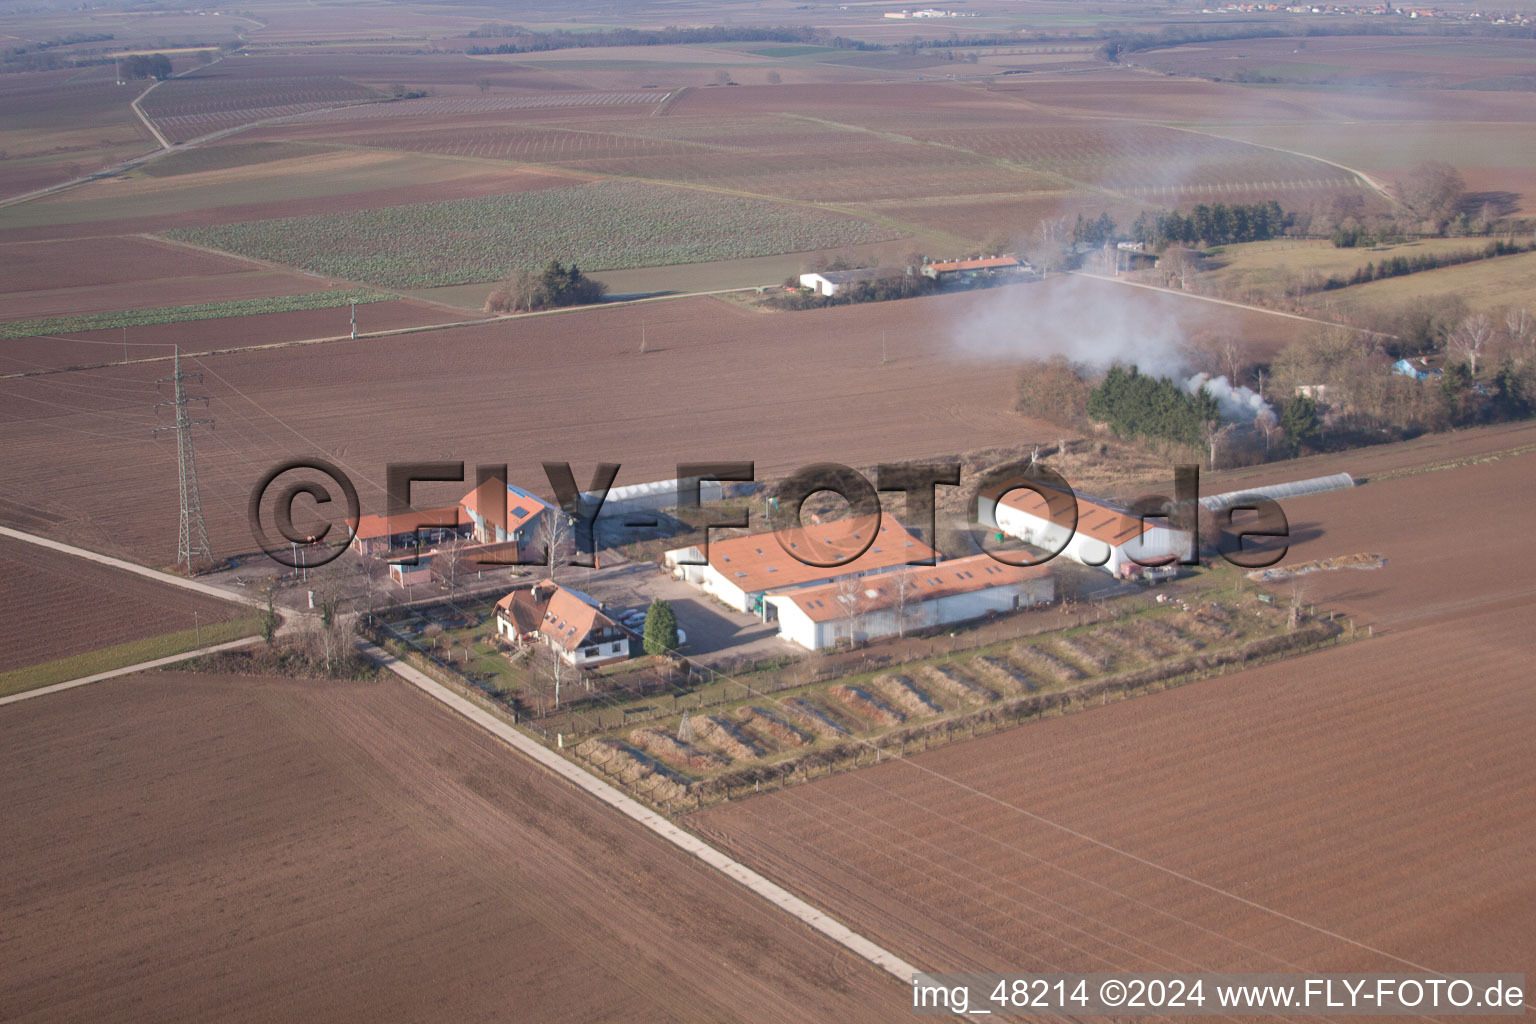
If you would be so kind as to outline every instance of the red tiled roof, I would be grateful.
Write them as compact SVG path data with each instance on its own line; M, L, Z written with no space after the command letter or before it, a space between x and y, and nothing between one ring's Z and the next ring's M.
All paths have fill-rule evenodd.
M849 596L849 583L834 582L792 591L782 597L792 601L814 622L824 622L846 617L851 614L844 597L853 596L858 611L866 612L894 606L898 598L897 583L904 576L910 585L907 597L909 604L1024 582L1051 575L1049 565L1016 566L998 562L989 555L983 554L943 562L936 566L919 566L851 581L856 588Z
M954 271L1016 267L1022 265L1016 258L1004 256L952 261L934 262L927 265L934 270L944 272Z
M476 513L498 525L504 525L506 532L511 533L535 518L544 510L553 506L543 500L524 492L518 493L499 480L492 478L479 485L465 496L461 502L462 507L471 513ZM507 489L506 524L499 523L501 509L495 494L502 489Z
M874 517L864 516L821 525L808 525L797 529L712 540L709 545L709 564L721 575L747 593L791 587L839 576L888 568L934 557L932 548L911 536L897 521L882 516L871 540L871 531L875 523ZM866 551L847 565L828 567L804 564L797 555L824 562L851 554L868 543Z
M556 585L555 590L548 603L540 630L557 645L568 651L577 648L593 630L612 625L612 621L594 606L573 592Z
M366 540L411 532L418 527L428 528L439 527L456 527L460 525L458 505L451 507L407 512L392 518L370 514L360 516L357 522L356 537Z
M1115 547L1119 547L1139 537L1143 529L1143 520L1079 494L1076 497L1078 518L1076 532ZM1064 512L1066 505L1065 495L1054 493L1049 503L1036 491L1021 488L1009 492L1002 497L1001 504L1040 518L1049 520L1064 527L1070 525L1070 515ZM1168 527L1167 521L1153 517L1147 521L1147 528Z
M512 621L515 631L520 635L540 631L552 592L552 585L538 584L533 587L520 588L511 592L498 601L496 607L499 613Z

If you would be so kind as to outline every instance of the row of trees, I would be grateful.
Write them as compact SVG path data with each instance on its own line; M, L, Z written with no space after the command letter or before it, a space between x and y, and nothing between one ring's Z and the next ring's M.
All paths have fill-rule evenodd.
M568 267L558 260L552 260L541 272L519 270L510 275L486 300L485 310L496 313L519 312L595 303L601 301L606 292L606 286L601 282L588 278L573 264Z
M1143 212L1131 226L1133 240L1154 248L1162 248L1171 243L1207 246L1267 240L1281 236L1294 222L1294 216L1282 210L1278 202L1271 200L1250 204L1197 204L1187 216L1176 211L1152 215Z
M1349 286L1492 258L1529 252L1536 248L1536 242L1530 243L1499 239L1488 243L1484 248L1452 253L1423 253L1410 256L1398 256L1382 259L1380 263L1369 262L1346 277L1332 276L1326 279L1317 290L1335 290Z

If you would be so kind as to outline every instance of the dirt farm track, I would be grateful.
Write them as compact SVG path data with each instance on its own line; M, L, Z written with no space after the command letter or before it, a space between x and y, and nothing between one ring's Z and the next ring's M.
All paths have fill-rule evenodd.
M0 957L6 965L0 1020L451 1020L455 1021L892 1020L901 1012L901 987L646 831L600 807L391 677L373 684L313 683L162 673L124 679L6 708L0 811L7 823L8 869L0 883Z
M1525 970L1536 957L1536 834L1530 826L1536 698L1530 685L1530 627L1532 542L1519 513L1534 497L1530 453L1408 476L1287 503L1288 516L1314 534L1291 553L1293 562L1368 549L1389 555L1386 568L1307 577L1304 599L1349 612L1359 609L1379 625L1376 638L1003 733L706 811L690 819L707 837L749 865L822 905L900 956L952 970Z

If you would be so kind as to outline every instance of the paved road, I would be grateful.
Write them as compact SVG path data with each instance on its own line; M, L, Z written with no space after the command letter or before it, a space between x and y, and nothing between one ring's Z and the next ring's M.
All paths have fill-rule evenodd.
M371 644L361 647L374 660L529 758L637 822L680 849L692 855L849 950L909 984L919 969L735 860L552 751L412 667L401 662Z

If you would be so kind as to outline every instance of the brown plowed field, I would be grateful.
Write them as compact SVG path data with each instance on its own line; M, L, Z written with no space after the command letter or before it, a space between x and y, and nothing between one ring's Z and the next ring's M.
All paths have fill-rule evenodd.
M189 353L349 335L351 311L346 305L331 308L260 314L80 332L61 336L0 340L0 373L21 373L35 370L97 365L123 358L122 341L127 340L130 360L170 355L176 346ZM475 314L415 300L390 300L359 305L357 315L359 332L380 331L473 319ZM126 373L140 384L157 370L170 370L155 363ZM325 291L326 280L312 277L310 291ZM53 389L71 390L68 384L53 384Z
M323 291L326 282L298 274L276 271L249 270L240 274L223 274L209 277L187 276L122 284L4 294L3 319L8 322L38 318L67 317L88 314L267 298Z
M297 455L324 454L352 472L367 511L381 502L385 463L439 457L509 465L512 478L543 489L542 460L570 460L581 477L597 461L619 461L621 484L672 478L678 461L755 459L759 480L772 480L810 463L831 460L853 465L931 457L1058 436L1057 429L1014 414L1017 359L1040 350L1044 326L1033 320L1051 295L1098 307L1122 301L1127 324L1175 316L1228 318L1225 308L1085 279L1059 279L1012 288L796 313L763 314L704 297L540 316L414 335L210 357L183 366L201 373L217 428L197 441L203 500L216 553L254 551L243 516L250 489L268 466ZM61 517L60 534L97 549L168 561L158 524L176 517L175 454L167 437L152 441L154 382L168 367L153 363L0 383L9 404L0 433L14 469L13 498ZM962 348L954 337L955 324L985 315L987 347ZM1096 316L1056 325L1065 343ZM1271 330L1292 331L1295 321L1252 314ZM206 341L213 321L181 326ZM443 486L441 500L457 500L465 489ZM344 321L344 310L317 312ZM640 354L642 323L649 352Z
M7 868L0 885L8 925L0 935L0 1017L10 1020L191 1020L868 1021L897 1019L905 997L902 985L809 931L717 873L533 766L400 682L322 683L177 673L134 677L4 708L6 743L0 775L0 811L7 822Z
M144 638L228 620L246 612L243 606L198 594L123 571L7 537L0 537L0 605L6 610L0 617L0 672L7 671Z
M1536 719L1536 692L1529 686L1532 537L1519 512L1533 500L1530 454L1298 500L1290 519L1309 521L1319 535L1296 548L1298 557L1390 550L1386 569L1327 573L1305 599L1376 614L1392 628L1377 638L922 754L911 759L708 810L692 819L707 837L916 962L949 969L1383 971L1513 970L1536 957L1536 835L1531 830L1536 763L1528 754Z
M571 174L516 168L498 172L470 173L416 184L370 187L368 181L340 176L328 181L288 180L289 196L257 202L240 202L246 196L239 181L223 183L214 188L177 193L173 187L178 181L191 184L192 175L151 181L164 208L147 214L144 200L126 188L109 194L81 189L61 194L70 198L15 207L9 217L0 209L0 243L27 242L155 232L173 228L372 209L425 202L469 198L568 185L585 179ZM275 175L263 185L269 189L283 183L283 176ZM455 164L452 170L479 169L475 164ZM265 172L278 164L260 165Z
M916 962L950 970L1409 970L1403 964L1319 932L1320 927L1435 970L1516 970L1536 957L1536 893L1529 881L1536 859L1530 828L1536 764L1527 754L1536 708L1526 678L1531 651L1515 639L1526 612L1510 609L1467 621L1450 637L1431 626L937 750L905 763L867 769L703 812L692 821L714 842ZM1034 814L1111 845L1115 852L1042 823ZM1252 904L1313 924L1303 927Z
M248 273L253 265L242 259L147 238L124 236L112 238L52 241L0 246L0 263L7 269L2 285L8 293L69 289L140 282L168 278Z

